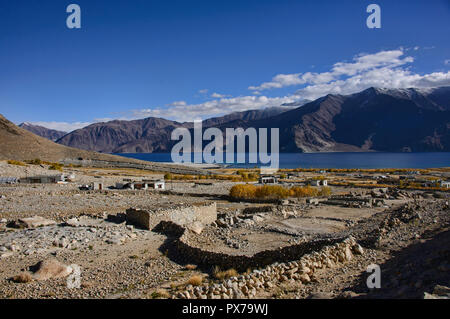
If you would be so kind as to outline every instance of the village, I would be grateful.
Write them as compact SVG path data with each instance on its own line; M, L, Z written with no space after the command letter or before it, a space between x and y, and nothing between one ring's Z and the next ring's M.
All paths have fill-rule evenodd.
M77 165L61 165L56 171L52 163L38 164L1 161L0 167L0 295L4 298L278 298L302 298L323 297L368 298L382 294L408 297L439 296L439 289L434 289L448 273L438 269L448 269L448 262L438 250L430 253L437 264L436 279L422 278L421 285L409 287L408 279L394 278L402 288L371 291L364 287L366 267L373 262L384 264L408 244L427 245L430 234L447 234L449 217L449 169L410 170L406 169L372 170L305 169L281 170L273 175L261 175L254 169L211 168L202 170L203 174L193 175L119 167L88 167ZM67 279L73 274L74 264L81 269L80 287L68 288Z

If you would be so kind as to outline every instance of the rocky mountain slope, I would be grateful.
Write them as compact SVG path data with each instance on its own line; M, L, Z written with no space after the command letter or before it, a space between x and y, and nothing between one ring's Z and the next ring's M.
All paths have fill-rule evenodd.
M47 139L32 133L15 125L0 114L0 160L19 160L19 161L36 159L37 158L48 161L60 161L66 159L75 159L79 158L96 160L111 161L117 161L138 162L133 160L111 155L85 151L57 144Z
M391 152L412 151L416 152L427 151L450 151L450 87L431 90L418 90L414 89L400 90L391 90L370 88L359 93L347 96L337 95L329 95L294 110L282 114L262 123L258 123L258 126L280 127L280 142L282 150L287 151L319 152L330 151L387 151Z
M341 95L328 95L300 107L266 119L255 121L234 121L221 126L222 130L226 126L231 127L280 128L280 152L336 152L369 151L404 152L450 151L450 87L443 87L434 89L421 90L413 89L395 90L371 88L355 94L345 96Z
M192 128L194 123L181 123L164 119L151 117L146 119L127 121L123 121L117 120L104 123L96 123L81 129L72 132L57 141L61 144L87 150L111 153L133 153L170 152L172 147L177 142L170 140L171 132L178 127ZM217 126L237 120L248 121L259 120L280 114L290 108L285 107L275 107L262 110L252 110L248 111L231 113L222 117L218 117L205 120L202 124L204 128Z
M19 127L31 132L39 136L46 138L50 140L55 141L67 134L67 132L50 129L47 128L42 126L32 124L32 123L25 122L18 125Z
M209 119L203 122L203 128L216 127L221 129L242 127L269 128L280 128L280 152L316 152L371 151L404 152L450 151L450 86L432 89L389 89L371 88L352 95L328 95L293 109L287 108L275 108L235 113L218 118ZM170 134L176 127L184 127L192 129L192 123L182 123L156 118L149 118L135 121L113 121L105 123L97 123L70 133L58 140L59 144L90 150L115 153L128 152L170 152L174 142L170 140Z

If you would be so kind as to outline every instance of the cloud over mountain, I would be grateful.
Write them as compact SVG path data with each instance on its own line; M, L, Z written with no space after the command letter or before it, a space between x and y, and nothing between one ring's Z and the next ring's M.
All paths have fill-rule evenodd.
M414 87L421 88L445 86L450 84L450 72L437 72L426 74L418 74L411 71L408 67L414 62L414 58L410 56L405 56L405 49L399 49L397 50L382 51L372 54L361 54L353 58L353 62L338 62L334 64L330 71L319 73L313 73L309 72L305 73L281 74L276 75L270 82L265 82L257 86L250 86L249 90L261 92L265 90L303 85L304 87L297 90L294 95L300 98L309 99L314 99L327 94L349 94L357 92L373 86L377 87L398 88L403 88Z
M352 94L366 89L370 87L377 87L398 89L411 87L420 88L440 87L450 85L450 71L442 71L423 74L415 73L410 69L415 60L412 56L407 55L407 49L400 48L395 50L386 50L373 53L361 53L354 57L351 62L342 61L334 63L330 70L318 73L310 72L302 73L280 74L273 77L271 81L248 87L253 94L234 97L224 93L216 93L208 94L208 88L197 91L206 101L201 103L191 104L185 101L175 101L162 107L135 108L124 113L119 119L124 120L142 119L148 117L156 117L183 122L188 122L198 119L206 119L232 113L290 104L305 100L313 100L328 94ZM92 123L43 122L32 122L48 128L69 132L88 125ZM272 96L262 95L261 92L290 87L294 88L292 93L281 96ZM91 122L101 122L101 120L95 120Z

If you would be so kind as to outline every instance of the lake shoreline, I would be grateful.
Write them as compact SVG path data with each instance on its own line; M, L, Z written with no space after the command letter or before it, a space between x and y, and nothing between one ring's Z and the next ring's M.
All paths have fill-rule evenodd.
M405 152L401 153L377 152L335 152L331 153L279 153L279 169L307 168L324 168L347 169L352 168L361 169L402 168L421 169L450 167L450 153L446 152ZM248 163L249 154L246 152L246 163L195 163L191 162L187 163L176 163L172 162L170 153L119 153L115 155L147 161L161 163L182 165L190 167L203 168L252 168L260 166L268 166L263 163Z

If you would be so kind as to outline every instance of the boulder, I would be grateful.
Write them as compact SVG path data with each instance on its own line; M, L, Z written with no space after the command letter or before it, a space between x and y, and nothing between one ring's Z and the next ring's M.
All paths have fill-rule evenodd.
M299 278L303 283L307 283L311 282L311 280L308 274L301 274L299 277Z
M307 299L333 299L333 295L331 293L321 292L316 292L318 293L314 293L307 297Z
M351 251L349 247L346 247L344 251L345 256L345 260L350 261L352 259L352 255Z
M364 253L364 249L358 244L356 244L356 245L352 247L353 252L358 255L363 255Z
M76 227L80 226L80 223L78 219L76 218L71 218L66 221L66 224L67 226Z
M33 278L40 281L55 278L62 278L68 276L72 271L71 267L64 264L53 258L41 261L34 266L35 271L33 275Z
M187 226L187 228L196 234L200 234L204 228L204 226L201 222L197 221Z
M32 217L19 219L16 223L17 226L21 228L33 228L46 226L55 225L56 223L55 221L41 217L42 216L34 216Z

